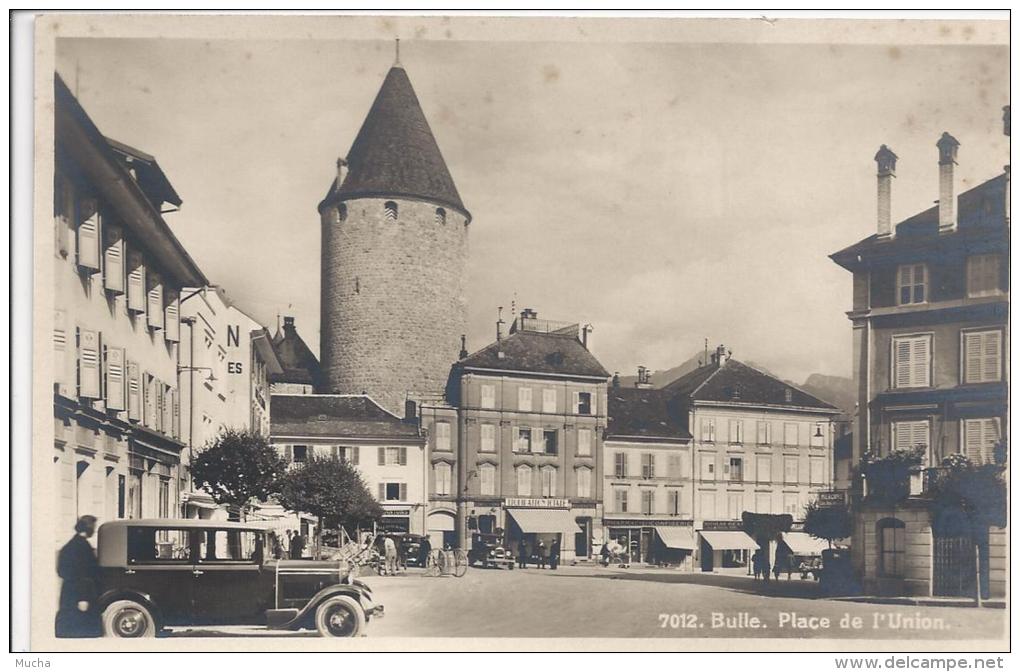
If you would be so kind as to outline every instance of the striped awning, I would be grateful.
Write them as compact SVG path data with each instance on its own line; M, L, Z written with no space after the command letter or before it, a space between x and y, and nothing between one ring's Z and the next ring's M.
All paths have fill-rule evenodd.
M668 548L684 550L694 550L696 547L693 531L690 527L668 526L656 526L654 529L664 545Z
M570 511L562 509L508 509L507 511L524 533L552 533L573 534L581 531Z
M760 547L750 536L741 531L701 531L700 534L709 545L715 550L756 550Z
M828 549L828 543L802 532L788 532L783 534L782 540L789 548L794 555L801 556L820 556L823 550Z

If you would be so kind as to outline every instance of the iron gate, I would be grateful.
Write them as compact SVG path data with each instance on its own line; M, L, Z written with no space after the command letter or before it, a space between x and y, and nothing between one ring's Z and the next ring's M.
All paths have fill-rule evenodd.
M933 596L959 596L972 597L975 592L975 545L969 537L933 537Z

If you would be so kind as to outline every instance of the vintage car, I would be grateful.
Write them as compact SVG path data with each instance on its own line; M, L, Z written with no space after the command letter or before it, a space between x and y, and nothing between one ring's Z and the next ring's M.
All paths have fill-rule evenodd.
M282 560L267 558L266 531L255 524L207 520L131 519L106 522L98 529L98 561L100 569L100 586L97 607L105 635L115 637L152 637L165 627L240 624L259 624L279 630L316 629L322 636L349 637L363 634L369 619L383 615L383 607L373 602L371 589L356 578L338 561Z
M472 535L472 546L468 554L468 563L472 566L477 565L496 568L505 567L510 570L514 569L515 563L512 553L503 547L500 537L494 534L476 533Z

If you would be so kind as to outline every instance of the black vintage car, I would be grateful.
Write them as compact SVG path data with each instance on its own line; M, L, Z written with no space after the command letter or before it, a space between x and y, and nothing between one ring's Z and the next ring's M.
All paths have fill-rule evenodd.
M515 565L514 557L510 551L504 548L500 536L495 534L475 533L472 536L472 545L468 555L468 563L472 566L479 565L483 567L505 568L513 570Z
M112 521L101 525L98 532L98 558L100 569L100 588L97 609L102 615L103 633L113 637L152 637L164 627L239 624L260 624L280 630L316 629L322 636L341 637L362 635L369 619L383 615L383 606L374 604L370 587L355 578L337 561L278 560L267 557L266 531L256 525L205 520L134 519Z

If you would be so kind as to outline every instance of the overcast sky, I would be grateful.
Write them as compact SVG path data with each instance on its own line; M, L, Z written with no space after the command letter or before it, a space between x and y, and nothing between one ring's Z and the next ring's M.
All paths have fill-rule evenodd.
M997 175L1008 160L1008 138L1001 136L1001 106L1008 102L1008 48L1002 47L542 43L403 40L401 57L465 204L472 214L468 270L469 350L493 340L497 306L533 307L542 317L592 323L591 348L609 370L630 374L641 364L658 370L679 364L709 340L797 382L813 372L849 376L851 280L827 255L875 232L875 150L885 142L900 156L893 192L894 221L929 207L937 196L937 138L945 129L960 140L958 180L962 189ZM203 271L254 317L274 329L278 315L293 315L308 345L318 352L319 298L319 223L316 207L334 176L336 158L346 154L393 59L393 44L382 40L303 41L63 39L58 42L57 68L103 133L155 155L185 204L166 219Z

